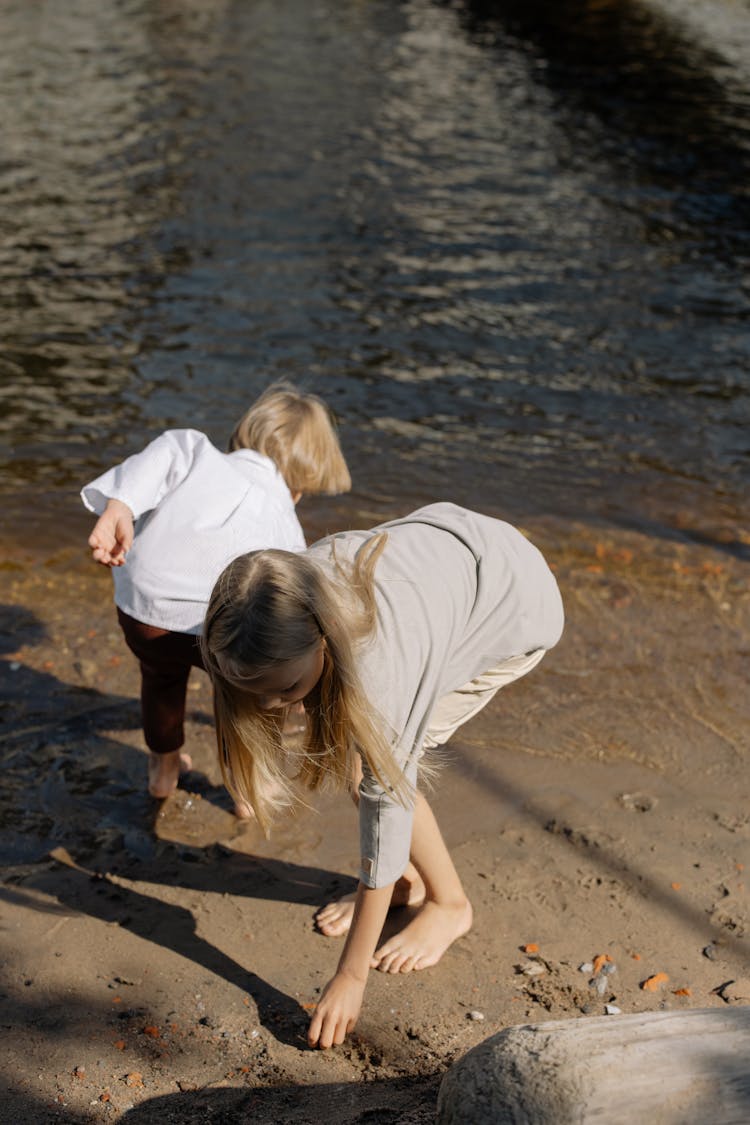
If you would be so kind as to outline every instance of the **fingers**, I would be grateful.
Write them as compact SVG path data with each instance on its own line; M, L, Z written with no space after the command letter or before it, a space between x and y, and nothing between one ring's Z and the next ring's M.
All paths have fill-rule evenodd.
M127 520L118 520L113 527L111 522L103 517L97 523L88 539L88 543L92 550L93 559L102 565L110 567L123 565L127 553L132 545L133 539L132 527Z
M324 1049L343 1044L347 1034L353 1029L356 1021L337 1014L333 1012L324 1013L319 1006L312 1020L308 1033L308 1046Z
M133 524L131 519L119 519L115 528L115 537L117 541L117 548L123 555L129 551L133 544L134 532Z
M364 985L347 978L343 975L338 974L326 987L313 1015L308 1033L308 1044L312 1047L329 1048L343 1043L347 1035L354 1027L361 1007Z
M109 567L120 565L112 556L111 552L106 547L94 546L89 539L89 543L92 547L92 556L94 560L102 565Z

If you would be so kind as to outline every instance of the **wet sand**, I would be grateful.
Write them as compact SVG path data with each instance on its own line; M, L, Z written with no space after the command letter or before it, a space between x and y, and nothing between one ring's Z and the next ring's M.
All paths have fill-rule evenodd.
M718 536L697 543L539 516L523 526L555 567L568 610L565 638L530 677L507 690L452 742L431 799L475 908L475 926L434 969L400 978L373 973L360 1023L344 1047L323 1053L304 1046L309 1013L336 964L340 944L315 933L311 919L317 905L355 885L356 815L343 796L326 794L280 825L270 842L234 818L215 763L208 680L197 672L191 685L188 737L195 768L176 795L160 805L145 794L146 757L138 720L136 668L116 628L109 575L89 563L83 545L90 522L82 515L67 519L63 538L50 543L44 520L22 535L20 525L7 526L9 547L2 568L2 733L5 767L2 803L4 1012L8 1088L0 1097L3 1120L167 1122L425 1122L434 1120L436 1090L447 1066L480 1040L512 1024L604 1014L607 1003L627 1012L750 1003L746 876L749 862L747 653L750 648L750 598L744 553ZM374 511L357 493L307 516L311 537L329 526L365 525L398 512ZM608 973L580 969L606 954ZM387 924L402 925L408 912L400 911ZM653 992L642 985L662 973Z

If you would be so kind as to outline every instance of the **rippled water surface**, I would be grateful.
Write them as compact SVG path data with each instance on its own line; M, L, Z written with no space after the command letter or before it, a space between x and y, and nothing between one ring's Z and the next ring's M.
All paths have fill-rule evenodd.
M270 378L286 376L320 390L335 406L358 488L404 503L417 496L451 496L493 510L589 513L655 527L675 525L677 510L740 523L748 480L750 84L750 11L745 3L701 4L688 21L681 3L379 0L253 0L72 0L68 3L0 2L1 213L0 286L3 326L0 432L7 494L64 489L72 497L82 481L168 426L197 425L222 443L237 416Z

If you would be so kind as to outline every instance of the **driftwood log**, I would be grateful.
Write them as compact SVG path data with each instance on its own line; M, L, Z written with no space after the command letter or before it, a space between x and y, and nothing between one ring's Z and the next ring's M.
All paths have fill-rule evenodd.
M511 1027L476 1046L448 1070L439 1089L437 1125L689 1125L750 1125L750 1006L585 1018Z

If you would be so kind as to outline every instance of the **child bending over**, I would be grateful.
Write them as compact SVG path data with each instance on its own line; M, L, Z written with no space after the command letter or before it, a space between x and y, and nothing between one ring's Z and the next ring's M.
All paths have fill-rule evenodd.
M530 671L560 638L564 615L557 585L540 552L509 524L442 502L374 529L336 534L297 554L276 550L257 551L235 559L221 575L211 595L202 641L205 665L214 683L217 734L222 771L236 799L248 801L265 829L275 809L292 799L291 766L280 736L288 708L302 700L308 715L306 742L297 760L296 779L314 790L327 781L356 787L360 826L360 873L355 902L332 904L317 916L323 933L349 933L335 975L323 992L309 1028L309 1043L323 1047L341 1043L358 1018L369 968L402 973L434 966L452 942L470 930L473 912L429 806L416 787L420 759L486 705L498 689ZM399 934L377 946L389 905L405 898L423 901L417 915Z
M232 558L256 548L276 547L292 552L303 550L306 542L294 508L303 494L346 492L352 485L329 410L320 399L281 382L268 388L237 423L225 454L214 447L205 435L192 429L166 431L141 451L86 485L80 493L85 507L100 516L89 539L95 561L112 568L118 619L127 644L140 663L142 724L149 755L149 792L162 799L175 790L180 772L193 766L189 754L182 753L187 685L191 667L203 668L199 639L210 593L217 577ZM248 810L239 803L235 810L241 815Z

